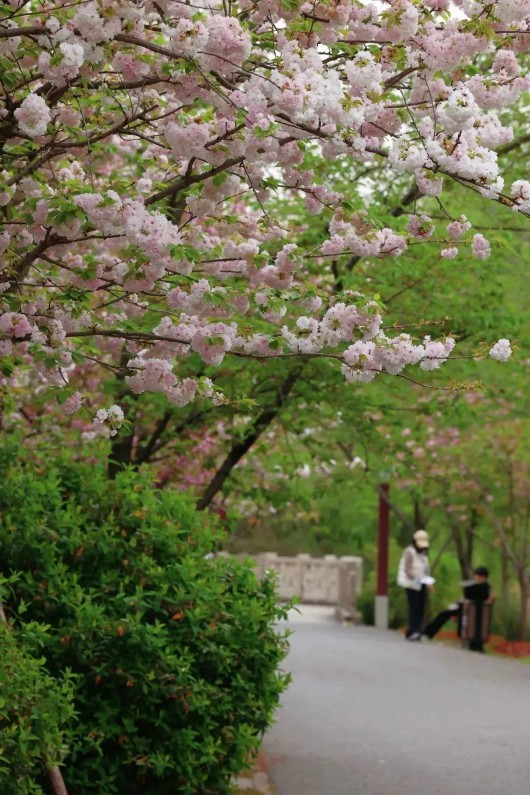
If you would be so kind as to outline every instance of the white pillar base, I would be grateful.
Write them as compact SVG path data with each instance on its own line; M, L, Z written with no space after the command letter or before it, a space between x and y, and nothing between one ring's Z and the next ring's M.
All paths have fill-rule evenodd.
M379 595L375 597L375 627L379 629L388 629L389 619L389 603L388 596L381 596Z

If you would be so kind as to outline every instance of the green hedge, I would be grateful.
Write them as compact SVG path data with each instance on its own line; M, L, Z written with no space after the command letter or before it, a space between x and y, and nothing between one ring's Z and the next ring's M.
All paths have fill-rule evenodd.
M0 576L18 575L9 588L7 607L16 633L24 632L29 650L45 658L47 671L59 683L70 670L75 677L75 719L69 719L67 740L69 752L64 771L65 782L74 794L189 795L229 793L231 776L240 772L269 723L288 678L277 670L286 652L286 640L274 627L284 611L278 607L273 581L258 581L249 565L230 559L209 557L222 540L210 517L197 513L188 499L177 491L153 489L148 479L133 472L122 472L113 483L107 480L103 466L90 466L63 459L35 466L23 450L7 446L0 448ZM25 631L27 620L51 627L47 633Z

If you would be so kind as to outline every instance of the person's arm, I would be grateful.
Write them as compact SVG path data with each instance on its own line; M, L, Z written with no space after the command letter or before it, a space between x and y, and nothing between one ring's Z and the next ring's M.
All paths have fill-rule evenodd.
M413 555L410 549L406 549L404 556L404 567L406 576L410 581L415 579L414 575L413 564Z

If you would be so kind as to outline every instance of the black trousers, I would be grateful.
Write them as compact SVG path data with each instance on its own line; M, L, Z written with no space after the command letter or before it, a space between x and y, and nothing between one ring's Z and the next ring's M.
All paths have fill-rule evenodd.
M433 638L450 618L459 616L460 608L455 609L449 609L441 612L424 628L424 634L431 638Z
M412 634L421 633L423 624L427 590L423 585L420 591L407 588L406 590L408 602L409 620L409 626L406 633L406 637L410 637Z

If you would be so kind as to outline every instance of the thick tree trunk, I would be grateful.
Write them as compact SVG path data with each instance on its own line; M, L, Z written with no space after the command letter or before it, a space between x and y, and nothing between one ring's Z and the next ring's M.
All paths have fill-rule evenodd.
M473 530L469 529L466 532L466 546L465 555L467 563L468 571L467 577L471 575L473 567L474 536Z
M454 542L458 560L460 566L462 579L464 580L469 577L470 569L470 561L468 560L466 548L459 528L451 522L451 533Z
M478 516L476 511L474 508L471 513L471 519L469 528L466 531L466 554L469 570L469 577L472 573L473 561L474 548L475 532L477 528L478 520Z
M112 439L110 452L107 467L108 476L110 480L114 480L117 474L126 467L133 463L133 430L125 436L118 435Z
M424 529L424 521L421 508L421 504L419 499L415 498L414 501L414 526L415 530Z

